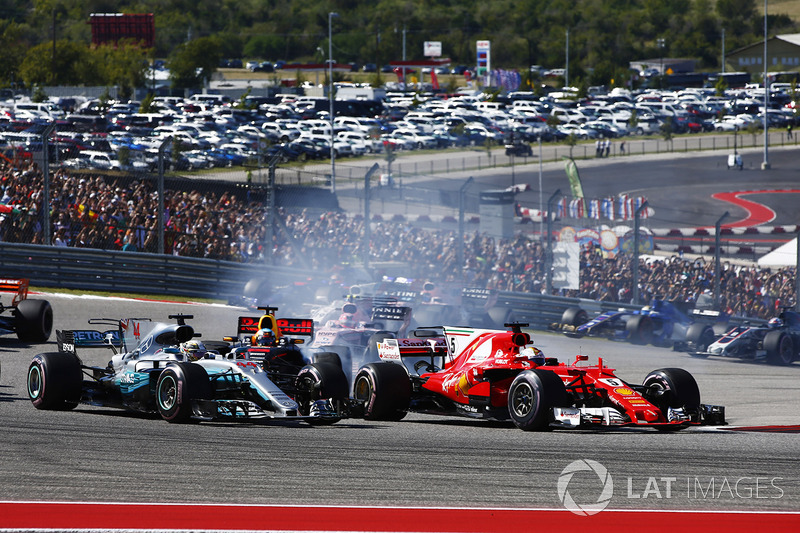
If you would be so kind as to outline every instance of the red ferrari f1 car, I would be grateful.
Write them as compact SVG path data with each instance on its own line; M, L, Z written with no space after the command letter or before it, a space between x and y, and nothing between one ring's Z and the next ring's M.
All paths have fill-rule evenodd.
M663 430L677 430L700 424L724 424L724 407L701 404L698 385L690 373L680 368L665 368L650 372L641 385L630 383L620 378L600 359L597 364L587 364L588 357L580 354L572 364L549 358L531 344L530 335L522 331L526 324L505 324L510 330L493 330L458 327L421 328L415 331L416 339L387 339L378 345L381 362L364 365L359 371L354 381L354 401L362 405L365 419L400 420L408 411L513 421L516 426L525 431L594 426L643 426Z

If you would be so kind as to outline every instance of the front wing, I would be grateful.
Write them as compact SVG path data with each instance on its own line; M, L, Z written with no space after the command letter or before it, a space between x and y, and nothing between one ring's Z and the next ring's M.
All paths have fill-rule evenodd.
M624 413L612 407L587 408L565 407L555 407L552 414L553 418L552 427L572 429L600 426L636 426L653 427L659 429L665 429L697 425L726 425L724 406L701 404L697 412L691 412L681 408L670 408L667 414L668 422L654 423L633 420Z

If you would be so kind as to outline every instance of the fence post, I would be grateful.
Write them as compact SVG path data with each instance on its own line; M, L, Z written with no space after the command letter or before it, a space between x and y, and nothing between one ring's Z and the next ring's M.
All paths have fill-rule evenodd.
M157 225L158 235L158 254L165 255L165 225L164 216L165 212L164 197L165 192L164 175L164 157L167 146L173 144L173 138L169 135L160 145L158 151L158 184L157 182L158 194ZM174 154L176 146L172 147ZM143 243L138 243L138 245L143 247Z

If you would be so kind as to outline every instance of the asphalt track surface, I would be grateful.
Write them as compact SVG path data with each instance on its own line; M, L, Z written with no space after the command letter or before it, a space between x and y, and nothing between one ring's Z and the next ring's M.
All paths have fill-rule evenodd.
M778 514L800 510L800 464L797 460L797 434L800 430L800 362L784 368L733 360L697 359L668 349L536 333L533 340L549 355L567 361L579 353L601 358L624 379L638 383L654 368L681 367L690 371L699 383L704 403L726 405L729 428L692 428L672 434L636 428L525 433L506 423L417 415L392 423L344 420L330 427L313 427L297 422L274 422L262 424L210 423L178 425L121 411L85 406L69 412L37 411L28 400L24 381L31 356L56 346L26 346L9 337L0 338L0 400L3 434L0 444L0 493L5 503L0 503L0 529L27 530L56 523L55 529L109 529L113 528L202 530L207 529L453 531L514 531L531 516L504 516L511 509L551 509L537 519L552 526L588 519L567 512L557 489L560 476L572 462L591 460L603 465L613 483L612 492L603 493L604 481L592 470L577 471L568 481L566 494L579 505L608 504L608 509L592 517L615 526L651 516L624 510L742 511L767 514L668 515L676 525L706 516L716 524L744 525L749 520L783 526L798 523L798 514ZM58 329L87 329L87 318L140 316L166 321L167 314L188 313L205 340L230 335L243 308L47 295L53 305ZM42 510L19 502L116 502L100 510ZM152 522L163 507L118 505L122 502L142 504L211 504L215 507L169 508L169 519ZM84 362L104 366L110 355L105 349L82 350ZM239 525L236 518L251 514L259 510L258 527ZM351 514L337 515L342 506L359 506ZM408 511L405 507L446 508L439 511ZM217 518L197 523L206 512ZM83 521L63 522L76 513ZM304 507L250 507L259 505Z
M730 216L722 223L723 227L755 225L794 225L800 223L797 211L800 170L800 148L792 146L770 148L768 155L770 169L762 171L763 149L740 149L744 164L743 170L727 170L727 153L720 150L712 152L681 152L576 160L585 198L598 198L623 194L646 197L653 214L647 219L642 219L643 227L658 228L714 227L717 220L728 210ZM542 164L541 181L538 161L535 157L526 164L516 164L513 169L509 166L461 171L404 179L405 186L445 191L455 198L468 177L474 177L474 183L467 188L468 195L491 189L503 189L513 184L527 184L531 189L516 195L515 201L525 207L536 209L558 190L565 196L571 193L563 162L547 162ZM361 209L361 191L342 184L337 190L342 208L355 211ZM398 198L394 204L389 197L380 203L380 210L387 213L404 213L415 206ZM418 159L421 163L433 156L406 155L403 160L406 168ZM361 165L364 173L375 162L369 159L357 162L346 162L341 165ZM451 152L437 157L454 157ZM762 205L769 207L765 212L758 209ZM756 205L755 213L747 201ZM372 208L373 213L380 211L376 206ZM327 172L321 165L318 171Z

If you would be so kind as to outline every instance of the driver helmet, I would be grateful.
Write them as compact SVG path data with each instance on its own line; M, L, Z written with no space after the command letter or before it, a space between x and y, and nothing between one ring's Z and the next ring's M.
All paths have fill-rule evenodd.
M348 328L354 328L357 326L357 322L355 314L351 313L343 313L340 318L340 322L341 326Z
M529 346L524 348L520 352L520 356L528 359L532 362L538 365L545 365L545 359L543 351L533 346Z
M190 340L181 344L181 350L186 356L190 361L196 361L205 358L207 354L207 350L202 342L194 340Z
M782 319L776 317L771 319L768 322L768 327L773 329L782 328L784 324Z
M254 340L254 344L258 346L275 346L275 334L271 329L267 328L261 328L256 334Z

